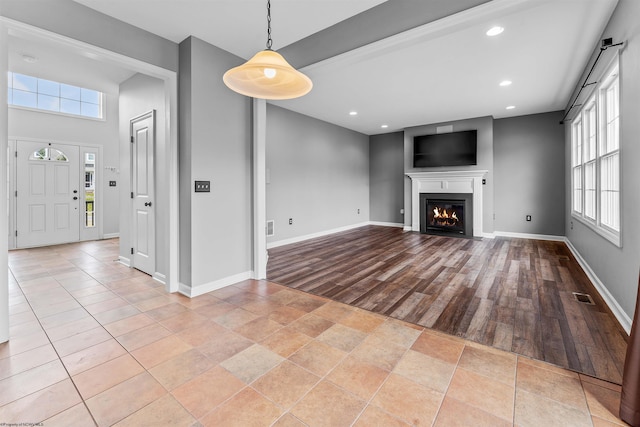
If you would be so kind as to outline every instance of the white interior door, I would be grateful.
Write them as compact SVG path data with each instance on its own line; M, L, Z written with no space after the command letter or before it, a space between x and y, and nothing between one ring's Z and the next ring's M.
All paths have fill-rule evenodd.
M132 189L131 193L133 206L132 241L132 266L148 274L153 275L155 271L155 251L154 178L154 149L155 143L154 120L154 110L131 120L131 167L132 175L131 179Z
M16 204L16 247L25 247L49 245L79 241L79 150L77 146L26 141L17 141Z

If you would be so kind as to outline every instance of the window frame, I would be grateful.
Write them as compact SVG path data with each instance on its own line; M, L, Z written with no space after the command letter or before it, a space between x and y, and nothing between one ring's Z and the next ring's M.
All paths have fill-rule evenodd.
M617 53L605 69L597 83L578 113L571 122L571 216L585 225L618 247L622 247L621 236L622 202L621 174L620 121L620 98L619 57ZM613 210L617 210L617 230L610 225L603 222L605 204L603 200L603 161L617 157L617 175L612 178L617 187L617 206L611 206ZM609 146L608 139L607 114L610 110L610 105L607 99L608 91L615 83L616 91L615 119L617 128L614 134L617 144L615 149L604 152ZM595 186L594 216L590 217L587 211L587 165L593 165ZM590 119L595 119L595 141L589 140ZM580 182L576 182L577 175L576 170L580 171ZM595 154L589 152L595 142ZM580 193L580 200L577 200L577 192ZM590 112L595 112L595 115L588 116ZM578 148L582 149L580 153L575 152Z
M106 121L106 93L97 90L81 87L37 77L10 71L7 74L8 93L7 102L8 107L21 110L45 113L75 118L97 121ZM100 117L96 117L87 115L77 114L59 111L63 101L74 101L62 96L60 89L57 97L44 92L40 92L37 85L40 80L58 84L60 87L65 86L77 88L82 93L83 89L97 93L99 99L99 103L84 101L84 103L97 106L99 111ZM36 95L36 107L14 104L12 90L19 90L13 86L13 75L17 75L31 78L36 80L36 92L28 91L21 91ZM58 102L58 111L53 109L41 108L37 107L40 96L52 98L56 98ZM77 101L82 109L83 102L81 99Z

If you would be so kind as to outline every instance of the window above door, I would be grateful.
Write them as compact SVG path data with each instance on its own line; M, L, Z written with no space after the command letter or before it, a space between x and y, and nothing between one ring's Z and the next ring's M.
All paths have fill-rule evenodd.
M102 92L17 73L8 72L8 97L7 101L10 106L91 119L104 119L103 113L104 109L104 96Z

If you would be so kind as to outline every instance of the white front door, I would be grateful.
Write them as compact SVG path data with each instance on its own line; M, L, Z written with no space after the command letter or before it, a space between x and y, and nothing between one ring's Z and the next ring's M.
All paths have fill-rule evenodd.
M155 271L155 252L154 179L154 149L155 143L154 120L154 110L131 120L131 193L133 209L132 240L132 266L148 274L153 275Z
M16 206L17 213L16 224L16 244L17 248L36 246L51 245L79 241L79 150L78 146L37 142L17 141Z

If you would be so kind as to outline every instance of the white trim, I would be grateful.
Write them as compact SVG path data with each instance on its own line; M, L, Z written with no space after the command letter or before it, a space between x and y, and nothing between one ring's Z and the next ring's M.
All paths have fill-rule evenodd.
M408 232L413 231L411 226L409 225L404 225L403 227L403 231L406 232Z
M252 271L245 272L234 275L193 287L188 286L182 283L180 283L178 292L188 297L192 298L236 283L250 279L254 276Z
M109 233L103 234L102 240L103 239L108 239L119 238L119 232L117 233Z
M483 233L482 236L482 238L495 239L496 235L495 233Z
M354 224L333 229L310 234L283 240L274 242L267 243L267 249L273 248L290 244L296 243L315 238L329 235L358 228L365 226L369 224L367 221L362 223Z
M252 104L253 108L253 271L254 273L253 278L259 280L266 279L267 275L267 265L268 253L267 255L266 230L267 223L266 216L266 103L265 99L254 99Z
M369 221L368 224L370 225L379 226L392 227L403 228L405 224L401 223L382 222L374 221Z
M126 266L131 268L131 263L129 258L125 257L124 257L120 255L118 258L118 262Z
M459 171L425 172L409 172L404 174L411 178L411 227L413 231L420 231L420 193L457 193L472 194L473 208L473 237L483 237L483 188L482 179L489 172L486 170L461 170Z
M166 275L163 274L158 272L154 272L152 276L152 279L164 285L166 285Z
M565 242L567 237L563 236L551 235L539 234L521 233L513 232L495 231L492 237L510 237L515 238L528 239L548 241L558 241Z
M600 280L567 237L564 241L589 279L623 328L629 335L631 330L632 320L625 312L608 290L604 284Z

